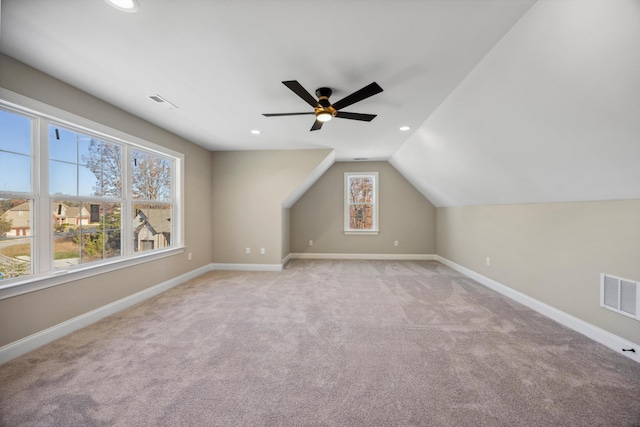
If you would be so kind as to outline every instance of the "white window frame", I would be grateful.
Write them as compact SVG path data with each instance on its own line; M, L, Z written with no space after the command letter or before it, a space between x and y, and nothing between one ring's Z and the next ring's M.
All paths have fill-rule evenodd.
M34 200L32 208L34 240L32 246L32 274L0 281L0 300L18 295L120 269L184 252L184 158L183 154L96 122L5 89L0 87L0 105L19 114L33 118L32 152L32 194L11 194L17 198L30 198ZM124 192L130 192L130 177L127 169L130 149L138 148L173 160L172 189L172 202L175 212L172 213L172 242L171 247L142 252L134 252L131 225L133 220L130 203L123 202L121 256L57 270L53 268L53 234L51 216L46 213L50 210L52 200L60 197L68 200L68 196L49 195L49 175L48 130L49 124L58 125L108 141L123 144L123 162ZM130 196L122 196L130 201Z
M344 235L378 235L379 231L379 177L378 172L344 172L344 187L343 191L344 195ZM373 193L373 220L372 229L362 230L364 229L351 229L350 226L349 193L349 178L368 177L373 178L373 185L374 189Z

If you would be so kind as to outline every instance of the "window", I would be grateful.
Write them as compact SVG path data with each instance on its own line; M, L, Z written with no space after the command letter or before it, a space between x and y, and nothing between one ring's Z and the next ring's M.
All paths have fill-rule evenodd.
M8 109L0 109L0 177L0 280L10 279L31 274L34 236L32 213L32 207L34 203L34 195L32 183L32 176L33 118Z
M4 292L15 285L29 284L29 290L62 282L57 278L61 273L88 276L87 270L99 266L101 272L114 268L120 263L130 265L181 249L182 223L181 219L182 155L154 144L0 88L0 227L0 296L19 293Z
M134 251L146 251L171 246L172 214L172 207L171 203L172 187L171 181L172 171L171 160L165 157L134 149L132 153L132 197L136 201L133 205L134 221Z
M53 261L54 270L76 265L117 257L121 255L122 238L121 217L123 203L122 192L122 144L107 141L51 123L49 127L49 185L52 198Z
M345 188L344 231L348 234L378 234L378 172L364 173L347 173L345 175Z

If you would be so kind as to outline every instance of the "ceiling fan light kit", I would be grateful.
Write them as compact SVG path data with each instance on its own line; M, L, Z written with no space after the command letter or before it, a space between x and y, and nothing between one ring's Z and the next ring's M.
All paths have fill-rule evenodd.
M314 112L278 113L270 113L262 114L266 117L303 115L315 115L316 119L310 131L321 129L322 125L334 117L353 120L370 121L374 119L377 115L371 114L354 113L341 111L341 109L372 96L384 90L375 82L370 84L333 104L328 100L332 93L330 88L323 87L316 90L317 101L297 80L294 80L281 82L295 93L312 107L314 108Z
M326 111L321 111L317 113L316 114L316 118L317 120L322 122L326 122L332 119L333 115L330 113Z

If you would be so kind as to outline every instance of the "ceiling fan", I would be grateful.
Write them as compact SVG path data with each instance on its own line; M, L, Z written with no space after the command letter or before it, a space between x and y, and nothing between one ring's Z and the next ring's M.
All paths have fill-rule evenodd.
M310 131L320 130L324 122L334 117L346 119L365 121L372 121L376 116L375 114L365 114L340 111L341 109L372 96L384 90L375 82L372 83L332 104L330 103L329 98L333 91L329 88L323 87L316 90L317 100L295 80L281 82L295 93L312 107L314 108L314 112L284 113L262 114L266 117L303 115L315 115L316 119Z

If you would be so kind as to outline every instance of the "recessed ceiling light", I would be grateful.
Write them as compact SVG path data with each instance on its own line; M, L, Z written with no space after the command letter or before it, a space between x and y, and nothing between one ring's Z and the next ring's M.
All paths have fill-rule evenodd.
M119 10L130 13L138 12L137 11L139 7L137 1L138 0L105 0L108 4Z
M411 127L409 126L403 126L398 129L401 131L407 131L411 129Z
M256 129L255 129L251 130L251 132L252 134L257 135L261 134L261 131Z

